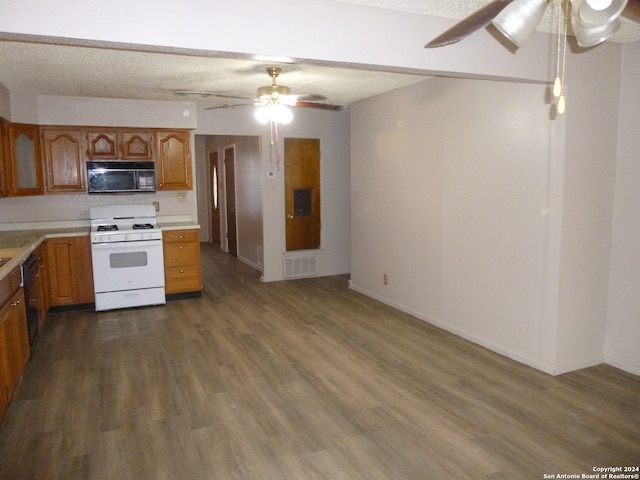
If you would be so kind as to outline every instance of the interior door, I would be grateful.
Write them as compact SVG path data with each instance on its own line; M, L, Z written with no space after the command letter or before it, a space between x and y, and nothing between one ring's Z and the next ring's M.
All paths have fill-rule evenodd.
M235 177L235 147L226 147L224 151L225 183L226 201L227 233L227 244L229 253L237 256L237 236L236 213Z
M286 244L286 250L316 249L320 247L321 218L320 213L320 139L285 138L284 143L285 185Z
M211 152L209 156L210 167L211 203L211 239L212 243L219 246L221 245L220 208L220 174L218 152Z

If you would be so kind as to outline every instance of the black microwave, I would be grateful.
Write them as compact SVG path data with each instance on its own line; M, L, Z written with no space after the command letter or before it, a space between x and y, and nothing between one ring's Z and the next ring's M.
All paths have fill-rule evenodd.
M142 161L131 162L123 161L88 161L87 164L88 193L128 193L155 192L155 163L151 161L144 162Z

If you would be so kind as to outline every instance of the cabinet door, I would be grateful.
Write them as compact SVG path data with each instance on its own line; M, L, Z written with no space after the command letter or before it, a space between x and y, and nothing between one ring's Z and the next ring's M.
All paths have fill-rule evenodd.
M159 190L192 190L192 175L190 145L190 131L156 131L156 160L157 182Z
M152 160L152 155L153 135L151 131L138 131L122 130L120 133L120 138L121 158L124 160Z
M117 142L117 130L106 130L104 131L88 131L86 136L87 140L87 155L89 159L114 160L118 159L119 154Z
M46 169L48 193L59 193L82 192L86 191L85 184L85 177L86 173L83 152L83 136L81 130L72 130L50 129L44 128L42 135L44 147L44 161Z
M21 288L0 310L0 353L4 378L4 386L8 399L12 397L20 377L21 377L29 357L29 348L23 292Z
M9 158L8 163L8 188L10 196L33 195L40 195L44 194L43 171L40 151L39 130L38 125L18 124L9 124L7 138Z
M53 238L47 240L47 256L49 287L49 296L50 304L56 306L89 303L94 302L93 279L90 245L88 236Z

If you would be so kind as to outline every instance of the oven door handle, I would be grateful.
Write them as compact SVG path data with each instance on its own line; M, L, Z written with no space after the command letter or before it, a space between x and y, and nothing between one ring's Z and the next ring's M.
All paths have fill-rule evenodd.
M115 242L95 243L92 244L92 250L105 251L122 250L136 248L136 249L143 248L155 248L162 247L162 240L148 240L144 241Z

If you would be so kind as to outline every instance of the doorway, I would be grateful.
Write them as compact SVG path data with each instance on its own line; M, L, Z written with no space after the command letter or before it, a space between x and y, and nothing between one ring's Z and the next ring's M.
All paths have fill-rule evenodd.
M211 241L214 245L221 246L221 232L220 223L221 219L220 204L220 165L218 151L209 153L209 174L210 172L209 184L211 188L211 203L210 207L211 213Z
M290 251L320 248L321 232L320 199L320 139L284 138L285 185L285 200L286 250Z

